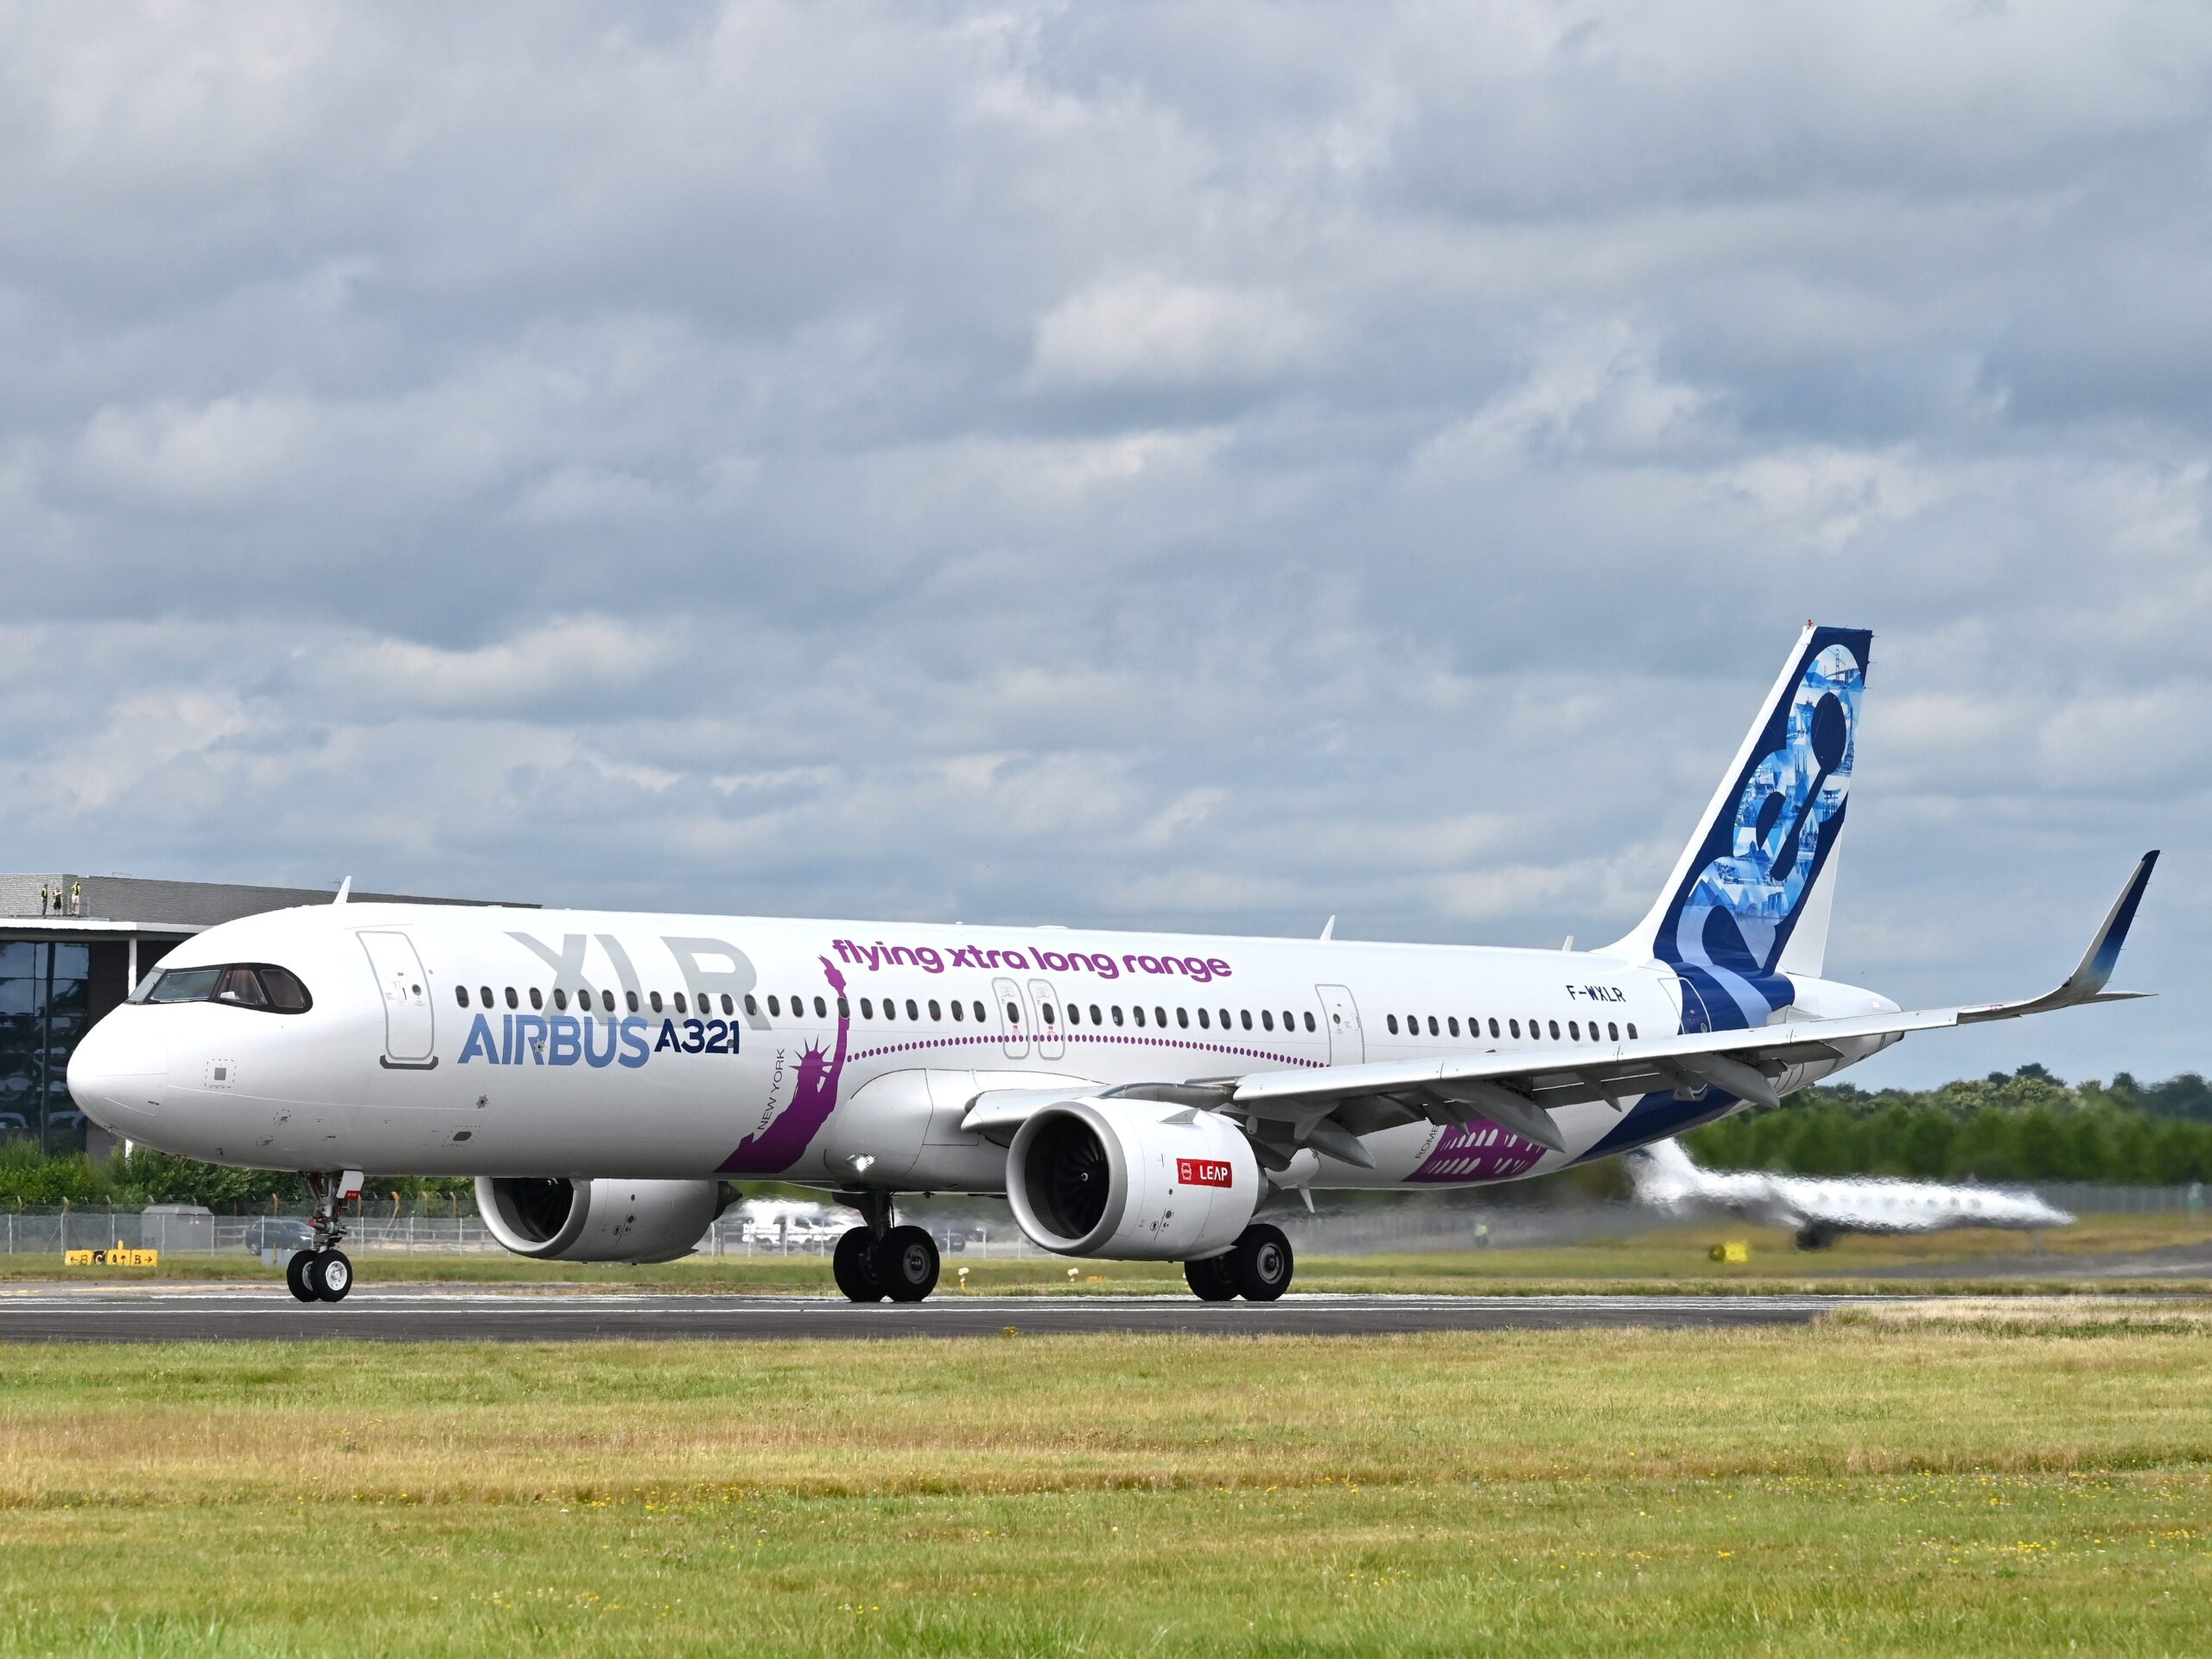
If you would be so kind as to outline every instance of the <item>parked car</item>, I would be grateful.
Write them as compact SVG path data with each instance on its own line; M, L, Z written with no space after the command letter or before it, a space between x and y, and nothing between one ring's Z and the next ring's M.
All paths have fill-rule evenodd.
M268 1250L284 1252L309 1249L313 1243L313 1230L307 1222L295 1217L264 1216L253 1217L246 1226L244 1243L246 1251L257 1255Z
M0 1113L0 1135L29 1135L31 1131L28 1118L22 1113L9 1111Z

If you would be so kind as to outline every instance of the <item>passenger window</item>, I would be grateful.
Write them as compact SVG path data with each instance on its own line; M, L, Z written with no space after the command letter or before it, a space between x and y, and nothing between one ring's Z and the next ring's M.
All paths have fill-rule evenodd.
M1607 1030L1609 1039L1616 1042L1619 1041L1620 1034L1618 1023L1608 1021L1607 1026Z
M1090 1005L1089 1011L1090 1023L1096 1027L1102 1023L1100 1005Z
M1209 1012L1202 1007L1198 1011L1198 1024L1201 1029L1210 1029Z
M1549 1022L1549 1033L1552 1039L1555 1040L1559 1039L1560 1034L1558 1022L1554 1020Z
M979 999L971 1003L975 1022L980 1024L985 1023L987 1017L986 1011L983 1004Z
M1112 1005L1111 1009L1112 1023L1118 1027L1124 1024L1123 1011L1120 1005Z
M1069 1026L1074 1027L1081 1024L1081 1005L1069 1004L1066 1010Z
M1630 1022L1626 1027L1628 1036L1630 1040L1635 1040L1637 1037L1637 1031L1635 1023Z
M1398 1016L1394 1014L1386 1014L1387 1029L1389 1034L1395 1035L1399 1033L1399 1022Z
M494 1007L494 996L492 989L489 986L480 987L480 1005L487 1010ZM275 988L271 982L272 994Z
M906 1020L911 1024L918 1024L920 1018L918 1006L913 999L909 998L906 1001L905 1007Z
M964 1010L963 1005L956 999L950 1002L950 1011L952 1019L956 1021L964 1021Z
M519 1005L516 988L512 986L505 987L505 1001L508 1008L514 1009Z
M1146 1025L1145 1011L1140 1004L1132 1007L1132 1014L1135 1024L1141 1028Z
M1517 1039L1521 1035L1521 1029L1520 1023L1516 1018L1509 1021L1511 1035Z
M1156 1005L1154 1010L1155 1023L1158 1027L1164 1029L1167 1022L1166 1014L1164 1007Z
M1306 1030L1310 1033L1317 1032L1317 1026L1314 1014L1309 1011L1303 1015Z
M457 1005L464 1008L469 1007L469 994L467 987L456 985L455 988Z
M1572 1020L1568 1023L1568 1029L1570 1039L1580 1041L1580 1034L1579 1022Z
M1437 1018L1433 1016L1427 1016L1427 1022L1429 1035L1435 1036L1440 1034Z
M1021 1016L1019 1003L1009 1001L1007 1007L1008 1023L1012 1026L1020 1026Z
M531 987L529 993L531 1005L534 1010L543 1010L544 1004L543 995L539 988Z
M1489 1021L1490 1033L1494 1039L1501 1036L1499 1022L1496 1017L1492 1017ZM1515 1034L1518 1035L1516 1027Z
M1446 1016L1447 1033L1453 1038L1458 1038L1460 1033L1458 1016Z
M640 995L635 989L625 992L626 1001L628 1012L634 1014L640 1011Z
M1048 1002L1040 1003L1040 1014L1043 1024L1049 1027L1054 1026L1056 1022L1054 1006Z
M1248 1009L1239 1010L1242 1028L1247 1031L1253 1029L1253 1020L1251 1011Z
M860 1007L862 1019L873 1019L874 1015L874 1005L870 998L864 996L860 1001Z
M1274 1020L1272 1011L1263 1009L1261 1015L1263 1030L1272 1032L1274 1028Z
M757 1017L759 1014L759 1005L753 994L748 993L742 998L744 1011L749 1016ZM635 1006L633 995L632 1006Z
M836 1000L836 1014L839 1020L849 1020L850 1017L850 1006L847 998L841 995Z
M556 1011L565 1011L568 1005L567 993L564 988L556 986L553 991L553 1006Z
M1176 1021L1179 1028L1188 1028L1190 1022L1187 1010L1179 1006L1176 1011Z
M608 1014L614 1013L615 1004L613 990L602 990L602 1011Z
M772 1017L780 1017L782 1012L779 995L771 993L766 999L769 1014ZM655 1013L660 1010L660 996L655 993L652 999Z
M1232 1026L1231 1012L1225 1007L1218 1010L1219 1027L1225 1031L1230 1030Z
M942 1022L943 1017L940 1003L932 998L927 1004L930 1020L933 1022Z

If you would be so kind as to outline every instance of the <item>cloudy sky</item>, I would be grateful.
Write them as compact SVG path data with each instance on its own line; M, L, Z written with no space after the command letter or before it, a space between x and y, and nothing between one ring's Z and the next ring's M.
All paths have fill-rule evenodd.
M2212 17L2191 6L2039 3L588 7L531 3L458 7L0 8L0 761L9 868L361 886L582 904L1306 933L1546 945L1613 938L1643 912L1805 617L1878 630L1829 969L1916 1002L2035 991L2067 967L2139 850L2168 849L2121 976L2162 1001L1906 1044L1861 1075L1921 1082L2040 1058L2073 1077L2212 1067L2200 1017L2212 974Z

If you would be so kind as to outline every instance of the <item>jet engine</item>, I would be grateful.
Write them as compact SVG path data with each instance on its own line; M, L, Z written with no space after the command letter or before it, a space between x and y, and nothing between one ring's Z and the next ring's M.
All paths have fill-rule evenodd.
M1230 1246L1248 1225L1263 1191L1258 1166L1246 1137L1228 1118L1205 1109L1128 1098L1096 1097L1067 1100L1039 1108L1023 1122L1009 1145L1007 1185L1009 1201L1025 1236L1042 1248L1070 1255L1187 1262L1217 1254Z
M566 1262L658 1262L690 1255L707 1229L738 1196L729 1183L715 1180L639 1180L479 1177L475 1182L479 1211L495 1240L508 1250L535 1259Z

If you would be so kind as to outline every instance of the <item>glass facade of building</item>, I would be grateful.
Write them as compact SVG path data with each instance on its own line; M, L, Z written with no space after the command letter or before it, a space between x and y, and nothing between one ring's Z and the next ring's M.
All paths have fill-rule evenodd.
M35 1136L50 1153L81 1150L86 1144L86 1122L67 1091L66 1073L69 1054L91 1022L92 948L87 944L35 940L0 940L0 1135Z

